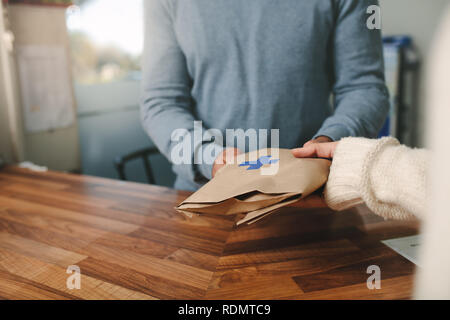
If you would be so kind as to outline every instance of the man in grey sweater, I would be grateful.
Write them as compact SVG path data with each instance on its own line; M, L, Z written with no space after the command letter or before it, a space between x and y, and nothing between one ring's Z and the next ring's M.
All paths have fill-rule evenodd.
M378 3L374 0L145 0L145 37L141 107L142 122L146 131L162 153L170 159L171 151L177 143L171 139L175 129L183 129L190 134L194 129L194 121L202 121L204 129L215 128L222 131L233 128L250 129L279 129L279 146L286 149L301 146L308 141L335 141L348 136L375 137L383 124L389 107L388 95L384 80L381 34L379 30L370 30L366 25L368 7ZM179 189L195 190L212 177L212 163L196 164L192 162L172 166L177 175L175 187ZM193 160L200 146L209 146L219 154L225 146L213 140L194 142L191 151ZM333 93L333 106L329 104Z

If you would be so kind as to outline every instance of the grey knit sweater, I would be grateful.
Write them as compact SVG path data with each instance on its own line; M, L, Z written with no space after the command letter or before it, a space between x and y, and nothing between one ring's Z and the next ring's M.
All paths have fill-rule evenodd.
M183 128L192 132L195 120L202 120L204 128L231 129L268 129L270 142L270 129L279 129L279 146L283 148L298 147L315 136L324 135L336 140L348 136L375 137L382 125L388 110L388 96L384 81L381 35L379 30L369 30L366 25L368 5L377 4L374 0L145 0L145 48L143 58L143 73L141 110L143 127L162 153L169 158L174 144L170 136L175 129ZM173 165L177 175L176 188L194 190L211 178L211 163ZM203 144L213 144L217 152L224 145L204 140ZM329 104L331 92L334 94L334 106ZM198 148L198 144L191 148L192 157ZM233 141L225 141L228 146Z

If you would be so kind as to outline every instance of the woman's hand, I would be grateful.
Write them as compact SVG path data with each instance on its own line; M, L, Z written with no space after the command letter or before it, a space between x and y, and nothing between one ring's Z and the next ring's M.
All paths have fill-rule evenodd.
M324 142L320 143L309 143L305 144L305 146L301 148L297 148L292 150L293 155L298 158L325 158L332 159L334 155L334 152L338 142Z

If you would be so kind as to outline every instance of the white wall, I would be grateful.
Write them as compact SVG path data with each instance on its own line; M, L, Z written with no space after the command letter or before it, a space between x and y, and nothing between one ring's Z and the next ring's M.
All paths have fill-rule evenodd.
M7 103L5 93L6 87L5 89L4 71L0 63L0 154L3 158L9 162L12 161L13 156L12 154L11 135L10 135L8 118L7 109ZM4 52L3 44L0 40L0 62L3 58Z
M424 142L424 117L426 112L424 70L426 65L434 35L444 12L446 7L450 4L450 0L380 0L382 12L383 35L389 35L404 34L412 36L419 52L422 58L422 70L420 77L418 104L418 123L416 124L418 133L417 145L423 146Z
M8 116L6 107L7 103L5 97L5 85L4 78L2 74L3 70L0 64L0 155L8 162L13 161L13 153L9 128ZM2 54L0 50L0 55Z
M9 163L23 160L24 150L23 145L23 136L21 126L19 109L17 104L15 87L11 78L13 74L13 57L8 46L12 44L1 38L0 43L0 156ZM3 38L7 31L6 16L2 2L0 2L0 34Z
M69 40L66 27L65 8L57 7L17 4L8 6L8 11L10 27L15 37L15 45L61 45L66 47L68 57L69 55ZM24 133L24 138L25 160L31 161L39 165L44 165L54 170L63 170L68 171L80 169L80 158L78 128L77 121L69 127L48 132L30 133ZM11 80L17 84L17 79ZM18 100L20 104L19 96Z

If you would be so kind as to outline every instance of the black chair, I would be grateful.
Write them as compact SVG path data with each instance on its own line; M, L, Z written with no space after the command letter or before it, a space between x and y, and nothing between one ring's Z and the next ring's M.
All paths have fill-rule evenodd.
M2 169L6 164L6 163L3 158L4 157L0 156L0 169Z
M120 180L126 181L125 168L126 163L133 160L138 158L142 158L147 178L149 184L155 184L155 181L148 156L160 153L156 147L150 147L148 148L142 149L128 154L123 156L119 156L114 159L114 165L118 173Z

